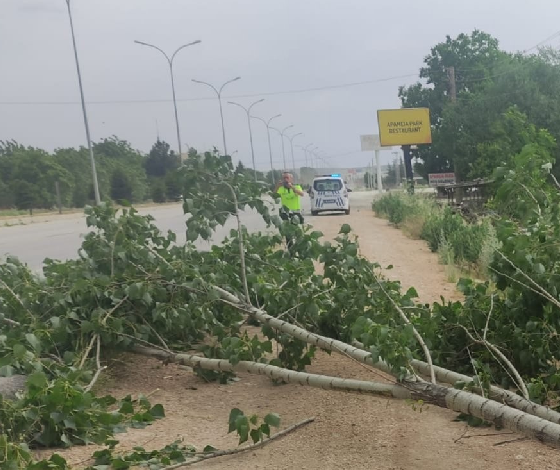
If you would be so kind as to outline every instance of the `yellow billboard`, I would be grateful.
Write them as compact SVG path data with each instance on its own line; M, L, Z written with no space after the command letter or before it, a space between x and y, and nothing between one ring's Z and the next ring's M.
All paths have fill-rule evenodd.
M380 140L381 146L400 146L405 145L428 144L432 143L429 108L404 108L402 109L378 110L378 120Z

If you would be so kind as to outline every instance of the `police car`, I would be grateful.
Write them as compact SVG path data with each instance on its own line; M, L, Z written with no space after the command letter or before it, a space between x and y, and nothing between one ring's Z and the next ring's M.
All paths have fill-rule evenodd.
M351 189L347 188L345 182L340 174L332 174L328 175L323 175L315 177L309 191L311 202L311 215L316 215L320 212L341 211L350 214L350 208L349 193Z

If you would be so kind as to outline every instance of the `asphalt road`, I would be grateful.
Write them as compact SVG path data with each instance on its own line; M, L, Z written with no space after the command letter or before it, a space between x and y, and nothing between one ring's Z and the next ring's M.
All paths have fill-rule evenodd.
M0 226L0 259L8 255L16 256L34 270L41 270L45 258L64 260L75 258L83 240L83 236L88 233L84 215L79 213L59 216L55 215L49 216L47 220L22 225ZM151 214L155 219L155 223L164 233L171 230L177 234L177 243L185 243L185 223L186 217L183 213L181 204L143 208L138 211L142 214ZM225 226L217 229L210 243L201 241L197 243L200 249L207 249L213 244L219 243L237 225L232 217ZM260 231L266 228L259 215L252 211L242 213L242 221L249 231ZM372 192L356 192L351 195L351 205L352 209L370 207ZM304 196L302 204L307 223L313 223L314 218L309 215L310 204L308 198ZM333 223L340 223L340 219L333 217ZM328 217L326 214L317 217ZM39 216L34 220L42 220Z

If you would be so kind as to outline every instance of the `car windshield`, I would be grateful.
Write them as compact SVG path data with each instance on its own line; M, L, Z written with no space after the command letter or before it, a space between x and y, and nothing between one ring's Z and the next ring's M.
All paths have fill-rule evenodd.
M323 179L314 181L314 185L313 186L316 191L338 191L342 189L342 182L340 179L336 179Z

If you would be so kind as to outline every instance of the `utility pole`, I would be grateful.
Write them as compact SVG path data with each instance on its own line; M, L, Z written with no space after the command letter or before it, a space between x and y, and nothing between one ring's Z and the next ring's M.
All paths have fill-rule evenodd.
M57 205L59 213L60 214L62 214L62 207L60 190L59 181L55 181L55 188Z
M404 156L404 161L405 171L407 183L407 190L410 194L414 194L414 183L412 166L411 157L412 159L411 146L409 145L403 145L402 148ZM400 176L400 158L397 164L398 172Z
M393 164L395 168L396 187L400 187L401 185L402 180L401 173L401 167L400 160L398 152L392 152L393 158Z
M455 67L451 66L447 68L447 72L449 83L449 92L452 103L456 103L457 97L457 89L456 84Z
M97 173L91 137L83 86L80 66L76 41L73 20L71 6L71 0L66 0L70 25L73 46L80 93L83 117L86 136L87 141L93 180L93 185L95 201L96 205L101 204Z
M454 65L447 67L447 72L449 84L449 94L452 105L456 105L457 101L457 91L455 69ZM459 181L459 174L456 161L456 155L455 140L452 144L453 150L453 163L455 176L457 184ZM456 203L461 203L463 198L462 188L456 188L455 192L456 198Z

